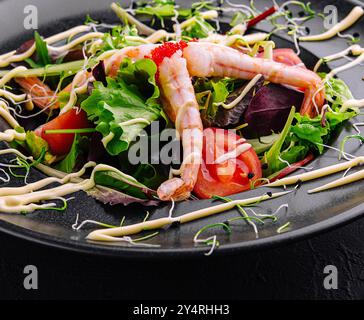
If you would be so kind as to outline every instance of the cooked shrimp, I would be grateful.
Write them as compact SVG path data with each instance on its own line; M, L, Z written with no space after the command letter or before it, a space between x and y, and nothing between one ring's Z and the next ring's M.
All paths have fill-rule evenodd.
M57 101L57 97L54 91L53 91L45 84L39 79L35 77L28 77L26 78L15 78L16 83L20 86L27 95L29 95L35 105L40 108L43 109L51 107L51 109L55 109L59 108L59 102Z
M203 127L200 115L199 108L190 76L188 72L186 60L182 56L181 50L169 57L164 58L159 67L159 85L161 92L163 107L170 118L175 124L177 130L182 140L183 152L183 162L181 166L181 178L174 178L163 183L159 188L157 194L162 201L174 200L178 201L188 199L195 185L202 157Z
M134 47L127 47L119 50L109 58L105 60L105 66L106 72L111 78L116 76L122 62L125 58L129 58L135 61L142 59L150 55L151 51L159 45L151 44L147 44Z
M325 100L322 80L315 72L305 69L286 65L266 59L251 57L236 50L225 46L209 43L190 43L183 53L186 59L189 72L191 76L204 77L227 77L243 79L253 79L257 74L261 74L269 81L280 84L289 85L294 87L305 88L305 98L301 107L301 114L306 114L312 117L316 115L320 112Z

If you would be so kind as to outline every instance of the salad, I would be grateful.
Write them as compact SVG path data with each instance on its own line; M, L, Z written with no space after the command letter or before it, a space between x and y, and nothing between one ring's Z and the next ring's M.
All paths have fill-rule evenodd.
M90 233L89 240L134 242L129 236L148 230L155 230L167 225L185 223L237 207L247 222L255 226L243 206L283 196L291 191L268 193L258 197L233 201L228 196L263 186L279 187L293 185L352 168L364 163L363 157L355 157L345 152L345 142L352 138L364 141L360 133L346 138L338 152L344 161L327 168L313 170L305 166L331 146L330 142L343 124L358 115L364 102L354 98L346 84L335 76L340 72L359 64L364 60L364 49L357 44L359 35L345 35L351 43L347 50L319 59L312 71L300 57L299 41L322 41L336 36L356 22L364 13L362 7L354 7L347 17L322 34L310 35L304 23L319 16L307 3L292 1L258 11L253 2L249 5L205 1L197 2L190 8L184 8L169 0L158 0L132 4L128 9L114 3L110 6L121 20L121 24L111 25L96 21L88 15L84 24L44 39L37 31L34 37L14 51L0 55L0 115L9 126L0 135L2 143L1 155L10 154L16 156L11 162L2 164L2 182L8 183L11 177L24 180L24 186L19 188L0 186L0 212L27 213L39 210L66 209L69 194L81 191L108 205L139 203L144 206L157 206L164 202L172 202L169 218L145 221L136 225L117 227L96 223L106 228ZM173 218L174 202L211 198L223 201L218 205ZM361 170L311 192L317 192L360 180L364 175ZM323 63L349 56L355 57L348 63L327 73L321 72ZM271 36L280 32L292 37L294 48L278 48ZM193 241L217 247L216 237L200 239L200 234L212 227L221 227L229 233L228 223L202 228ZM28 174L34 167L49 177L29 183ZM252 28L263 21L272 25L272 33L255 32ZM230 25L219 25L220 14L231 15ZM304 173L292 176L297 169L304 169ZM59 201L65 204L59 209Z

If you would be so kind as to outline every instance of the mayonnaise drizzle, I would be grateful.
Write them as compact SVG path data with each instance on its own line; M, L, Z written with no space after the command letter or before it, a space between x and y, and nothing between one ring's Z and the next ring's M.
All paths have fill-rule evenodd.
M13 128L15 128L20 126L16 119L11 115L9 111L8 106L5 102L0 100L0 116Z
M25 141L26 137L26 134L24 133L20 133L13 129L8 129L3 132L0 132L0 141L12 142L12 141L16 140L21 141Z
M351 108L363 108L364 106L364 99L359 100L355 99L352 99L345 101L343 105L340 110L340 112L344 112Z
M322 186L308 191L309 194L317 193L338 187L342 186L359 181L360 180L364 179L364 170L361 170L357 172L348 176L345 176L330 183L326 184Z
M0 79L0 88L5 86L6 84L7 83L15 77L22 72L27 70L27 68L23 66L19 66L15 68L8 72L5 76Z
M104 33L98 32L92 32L79 37L76 39L65 45L58 47L51 46L48 48L55 52L64 52L68 51L78 45L92 39L95 39L104 37Z
M222 103L218 103L215 105L220 106L221 106L225 109L229 109L228 110L233 108L240 103L249 92L256 84L262 76L261 74L257 74L245 87L243 91L241 93L235 100L228 104Z
M19 187L11 188L5 188L1 189L0 198L0 211L10 213L31 212L42 207L37 204L38 202L50 200L55 200L70 194L80 191L88 191L96 186L95 177L95 173L102 171L109 171L114 172L134 186L138 186L138 182L131 176L127 175L113 167L102 164L97 165L93 162L89 162L83 167L81 171L67 175L60 179L54 177L46 178L20 188ZM94 167L90 179L79 179L85 172L86 168ZM14 153L23 158L25 156L17 150L11 149L0 150L0 154ZM50 184L56 182L62 184L56 187L43 190L39 190ZM48 204L50 209L55 204Z
M105 148L107 148L107 145L112 141L115 136L116 135L112 132L110 132L107 136L102 139L102 142Z
M349 161L330 166L305 173L285 178L276 181L268 184L264 186L271 187L277 187L295 184L320 178L330 175L364 164L364 156L360 156L362 157L357 157Z
M245 143L235 147L237 148L233 150L227 153L226 153L219 157L215 160L215 164L221 164L231 159L235 159L241 155L242 154L251 149L252 147L249 143Z
M3 89L0 89L0 97L3 97L13 102L21 102L27 98L27 96L26 94L22 94L18 95Z
M330 29L323 33L315 35L298 37L300 41L317 41L326 40L331 38L335 36L339 33L345 30L353 25L356 21L360 19L364 12L363 8L361 6L357 6L352 9L352 11L348 14L349 15L340 22L335 25Z
M36 49L35 44L25 52L21 54L16 54L16 51L13 51L0 56L0 67L5 67L9 65L14 62L19 62L24 60L32 56ZM73 37L78 34L85 32L88 32L91 28L90 26L82 25L83 26L78 26L52 36L44 40L48 45L67 39Z
M260 201L264 201L280 197L289 194L290 191L286 192L282 192L269 195L264 195L247 199L236 200L211 207L205 208L188 213L178 217L169 217L146 221L144 222L122 227L97 230L90 233L87 237L88 240L111 242L118 241L120 237L141 233L142 231L160 229L171 224L176 223L183 224L227 211L232 209L238 205L243 206L253 204Z

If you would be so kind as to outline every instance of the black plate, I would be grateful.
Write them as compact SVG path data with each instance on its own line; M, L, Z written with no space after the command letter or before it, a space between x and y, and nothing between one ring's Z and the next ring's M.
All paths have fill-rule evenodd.
M85 240L88 230L77 232L72 231L71 226L75 221L76 215L80 214L80 220L91 219L117 225L125 214L127 223L139 222L146 215L142 207L106 207L81 193L77 195L77 201L70 201L68 210L64 213L48 211L39 212L26 216L18 215L0 214L0 230L18 237L50 246L96 254L130 257L143 257L199 255L206 251L207 247L196 247L192 240L195 233L206 224L223 221L238 214L235 210L161 232L159 236L148 242L152 244L161 244L160 248L137 248L122 244L112 244L92 243ZM289 203L289 210L281 213L278 223L268 223L259 227L259 239L255 239L255 234L250 227L243 223L234 226L232 235L228 237L223 233L218 232L221 245L216 254L252 249L259 249L265 246L281 244L286 241L309 236L340 225L360 216L364 212L363 200L364 182L355 183L345 187L314 195L308 195L307 190L331 181L340 175L337 175L304 184L300 190L285 197L261 204L257 211L262 212L273 211L283 203ZM40 34L47 36L76 25L82 24L87 13L96 19L106 22L116 22L114 15L108 8L110 1L80 0L76 1L42 0L35 0L31 3L38 7ZM24 41L32 37L32 31L25 32L23 27L24 7L29 4L26 0L9 1L0 1L0 43L2 52L6 52L15 48ZM344 39L336 38L330 41L315 43L304 43L302 57L311 68L317 60L316 56L324 56L343 49L347 46ZM360 98L362 94L364 68L359 66L340 74L340 77L348 83L355 97ZM212 201L188 201L177 205L175 216L197 209L212 205ZM326 4L336 4L339 8L340 15L345 16L355 4L348 1L322 1L314 4L313 8L321 11ZM310 166L317 168L337 163L337 152L327 151L323 156L315 160ZM274 190L263 188L232 197L234 198L246 198ZM318 19L307 24L313 34L322 31L322 20ZM354 141L347 145L347 151L356 155L363 154L358 143ZM340 141L345 136L354 132L349 122L343 129L336 141ZM153 211L152 219L168 215L168 206ZM289 221L291 223L289 231L283 234L277 234L277 228ZM360 32L364 25L363 19L347 32ZM275 38L280 46L293 46L287 38ZM270 6L271 2L264 1L256 1L258 7ZM32 181L41 177L41 173L34 171L31 176ZM259 27L263 30L269 30L269 24L262 23ZM329 64L330 68L339 65L341 61ZM359 116L354 122L363 122L363 116ZM17 181L12 181L12 185L16 185ZM184 5L191 1L183 1ZM227 17L221 17L223 22Z

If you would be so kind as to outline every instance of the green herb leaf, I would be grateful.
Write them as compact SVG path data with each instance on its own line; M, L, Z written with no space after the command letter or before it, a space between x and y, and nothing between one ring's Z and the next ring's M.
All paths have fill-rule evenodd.
M34 35L36 50L39 62L42 66L46 66L50 64L51 64L51 58L50 58L47 46L47 44L41 37L37 31L36 32L35 30Z
M265 176L268 176L280 170L286 166L280 159L281 157L282 148L287 137L290 131L292 123L294 119L295 113L295 107L292 107L291 111L288 118L285 126L280 135L280 137L273 145L270 150L266 153L264 157L264 161L268 164L268 168L265 172Z
M85 136L81 136L80 134L75 134L74 142L73 143L70 151L64 159L58 163L55 167L58 170L66 173L70 173L74 172L74 170L78 162L79 158L84 152L85 147L84 149L85 144L88 140L89 139Z

